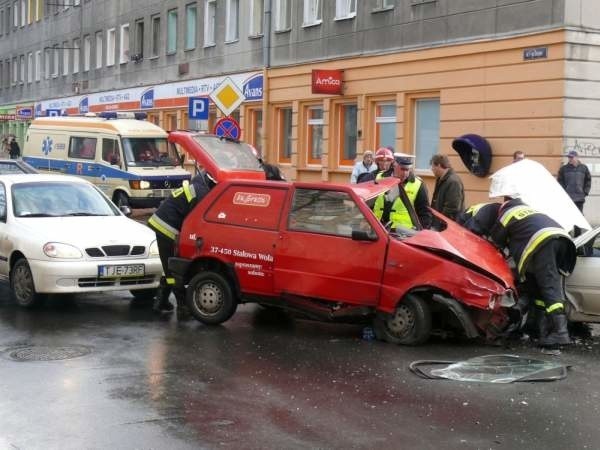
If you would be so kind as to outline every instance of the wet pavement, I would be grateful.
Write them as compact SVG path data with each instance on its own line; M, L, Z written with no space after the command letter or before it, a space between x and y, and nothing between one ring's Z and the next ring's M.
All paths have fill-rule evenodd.
M128 294L85 296L56 300L36 310L19 309L10 299L5 285L0 284L0 449L101 449L294 448L531 449L597 448L600 441L599 410L600 346L597 339L563 353L560 360L573 366L566 380L546 383L520 383L499 385L420 379L407 370L413 360L459 360L486 354L513 353L550 359L527 345L506 349L456 340L436 340L421 347L402 347L361 339L362 326L326 324L292 319L254 305L242 306L231 320L219 327L207 327L193 320L178 321L176 316L156 316L147 305L132 303Z

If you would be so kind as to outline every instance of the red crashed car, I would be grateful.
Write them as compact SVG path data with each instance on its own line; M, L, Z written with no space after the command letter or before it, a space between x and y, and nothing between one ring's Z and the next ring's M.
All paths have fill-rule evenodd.
M514 287L511 272L506 262L493 246L448 220L444 231L402 229L388 230L375 217L367 202L399 183L393 178L363 184L341 184L267 181L256 176L260 169L248 156L249 148L246 144L220 140L213 136L176 132L168 138L182 146L219 182L187 217L181 231L177 257L170 259L169 265L179 286L187 286L187 302L195 318L206 324L218 324L230 319L239 303L254 302L299 312L306 317L334 321L373 320L376 337L393 343L416 344L425 342L435 328L461 328L468 337L496 335L508 322L507 308L514 304ZM246 165L228 169L218 163L219 156L211 145L218 143L222 151L241 153L233 159Z

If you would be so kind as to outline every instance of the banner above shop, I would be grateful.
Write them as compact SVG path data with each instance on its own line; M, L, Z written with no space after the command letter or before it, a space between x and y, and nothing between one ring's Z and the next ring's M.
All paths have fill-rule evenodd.
M342 80L343 72L342 70L312 70L312 94L324 94L341 95L343 90L343 84Z
M17 106L16 109L16 118L22 120L28 120L33 119L34 111L34 107L32 106Z

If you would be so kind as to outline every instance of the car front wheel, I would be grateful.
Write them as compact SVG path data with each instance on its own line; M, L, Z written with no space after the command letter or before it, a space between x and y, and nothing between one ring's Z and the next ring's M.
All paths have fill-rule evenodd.
M429 306L425 300L413 294L409 294L397 305L393 314L387 314L378 312L374 320L374 330L377 338L391 343L405 345L417 345L426 342L430 335L432 326L431 313Z
M199 273L192 278L187 289L186 296L186 301L192 315L201 322L208 325L214 325L222 323L228 320L235 312L237 308L237 302L233 295L232 290L227 280L220 273L208 271Z
M23 307L30 308L41 302L46 297L36 292L32 273L29 264L25 258L21 258L15 264L11 272L10 283L14 298L19 305Z

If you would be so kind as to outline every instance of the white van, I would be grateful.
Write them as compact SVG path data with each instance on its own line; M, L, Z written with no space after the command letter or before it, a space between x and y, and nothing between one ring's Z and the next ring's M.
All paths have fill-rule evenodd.
M94 183L119 206L126 205L135 208L155 207L176 188L181 187L184 181L190 179L190 173L183 169L175 146L167 142L167 133L159 127L147 121L134 118L118 118L124 115L112 112L90 117L46 117L33 120L27 132L22 154L25 161L41 172L55 172L80 176Z

